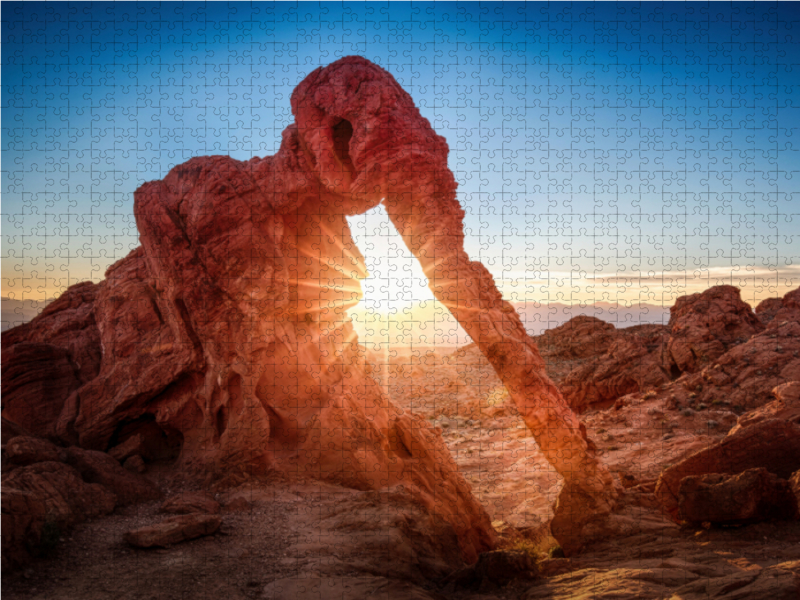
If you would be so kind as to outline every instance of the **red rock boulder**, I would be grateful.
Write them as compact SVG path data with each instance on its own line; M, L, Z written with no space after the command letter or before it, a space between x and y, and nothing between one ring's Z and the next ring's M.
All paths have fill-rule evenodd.
M57 462L43 462L17 469L3 476L3 489L29 492L44 503L46 517L62 528L67 528L86 519L110 513L116 507L116 496L102 485L83 482L76 470L65 464ZM37 512L32 512L31 517L35 516Z
M587 358L601 356L607 352L616 338L617 331L613 325L594 317L586 316L578 316L571 319L562 325L546 331L537 338L537 344L545 355L555 356L564 359Z
M725 285L713 287L703 292L678 298L674 306L670 310L670 339L664 352L663 363L665 370L675 377L685 372L697 372L721 356L733 346L746 342L750 337L764 329L764 325L758 319L749 305L741 300L739 288Z
M753 336L746 342L733 347L700 372L686 377L682 384L696 394L696 401L711 405L723 402L740 409L749 410L771 402L773 389L785 383L800 380L800 322L786 321L781 325L772 327Z
M797 501L789 483L763 468L755 468L734 475L728 474L712 474L685 477L680 484L678 499L680 519L693 523L707 522L726 525L751 523L768 520L792 520L798 517L798 508Z
M11 465L24 466L40 462L53 461L62 461L63 450L46 440L28 436L18 436L8 440L5 446L5 457Z
M769 313L774 309L774 315L768 322L768 328L776 328L780 327L787 322L800 322L800 287L787 293L780 301L780 308L776 305L769 305L769 310L765 311Z
M730 434L718 442L689 456L677 464L666 469L660 474L654 494L666 511L677 517L679 504L678 502L681 483L686 477L710 474L735 474L751 469L763 468L782 479L788 479L794 471L800 469L800 425L785 420L773 419L759 422Z
M661 354L668 337L664 327L657 325L642 325L616 331L613 341L609 343L607 351L572 370L560 383L562 392L572 408L579 413L589 408L601 408L609 406L619 398L627 394L654 389L669 382L670 378L661 366Z
M766 420L773 419L786 420L800 425L800 381L793 381L776 387L772 391L775 400L740 416L736 424L728 434L732 434L741 429Z
M162 493L149 479L125 469L112 457L102 452L82 449L77 447L71 447L66 450L66 462L78 472L85 481L96 484L100 484L114 493L118 504L122 506L160 498Z

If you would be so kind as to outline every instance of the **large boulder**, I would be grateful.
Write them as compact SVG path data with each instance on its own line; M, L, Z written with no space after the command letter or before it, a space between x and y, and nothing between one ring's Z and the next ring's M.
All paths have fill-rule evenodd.
M12 489L31 493L43 502L47 518L62 528L68 528L86 519L110 513L116 507L116 496L104 486L94 483L86 483L74 468L59 462L42 462L16 469L5 475L2 480L3 490ZM35 510L31 515L36 516Z
M102 452L87 450L76 447L71 447L66 450L66 462L79 472L83 479L90 483L100 484L115 493L118 504L122 506L160 498L161 492L149 479L125 469L112 457Z
M680 462L664 470L659 477L654 494L666 511L677 517L679 504L679 495L681 483L686 477L710 474L734 474L756 468L763 468L783 479L788 479L794 471L800 469L800 425L781 419L771 419L758 422L730 434L718 442L689 456Z
M28 436L18 436L6 441L4 452L5 458L11 465L24 466L40 462L55 461L61 461L63 457L63 450L59 448L49 441L39 438Z
M679 491L679 514L681 519L693 523L709 522L715 524L744 524L767 520L786 520L795 519L798 515L797 501L789 483L763 468L755 468L734 475L728 474L710 474L686 477L681 481Z
M682 385L696 395L696 401L711 405L725 403L741 410L750 410L770 402L773 389L785 383L800 380L800 322L786 321L753 336L746 342L733 347L699 372L687 376L681 381Z
M739 417L735 426L730 430L729 435L741 429L766 420L773 419L785 420L800 424L800 381L793 381L775 387L772 391L775 400L744 414Z
M774 310L774 314L767 324L767 328L777 328L787 322L800 322L800 288L787 292L780 301L780 306L774 305L765 308L765 312L769 314Z
M678 298L675 304L670 310L670 338L664 353L663 363L665 370L675 377L685 372L696 372L721 356L732 347L746 341L755 334L763 330L764 326L747 303L741 300L739 288L724 285L710 288L704 292Z
M657 325L642 325L615 331L612 343L608 344L605 352L578 366L559 382L563 393L573 410L581 413L588 408L600 408L608 406L624 395L636 392L646 392L669 382L670 378L661 366L661 354L668 337L664 327Z
M617 331L613 325L594 317L586 316L576 316L560 326L545 331L537 340L537 344L545 355L557 356L562 359L589 358L605 354L615 340Z

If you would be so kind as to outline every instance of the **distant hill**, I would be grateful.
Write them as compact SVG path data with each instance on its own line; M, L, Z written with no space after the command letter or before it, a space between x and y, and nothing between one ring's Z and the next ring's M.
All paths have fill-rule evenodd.
M350 311L355 329L365 346L372 347L386 343L404 345L461 346L472 342L470 338L440 303L436 302L420 303L414 308L389 316L379 313L356 309ZM535 336L560 325L579 315L593 316L621 328L642 324L668 324L670 308L647 304L640 304L627 307L606 302L601 302L582 306L559 303L549 304L528 302L514 304L529 334Z
M0 301L2 324L1 332L25 323L31 320L42 311L51 300L19 300L6 297L1 297Z
M568 305L561 303L546 304L530 303L513 303L530 335L539 335L549 329L559 326L577 316L592 316L612 324L618 328L623 328L643 324L668 324L670 313L669 308L650 304L636 304L629 307L607 302L599 302L585 305Z
M627 307L605 302L583 305L568 305L561 303L546 304L529 302L514 304L528 332L532 335L539 335L548 329L556 327L579 315L593 316L621 328L642 324L666 324L669 320L669 308L648 304L640 304ZM410 321L399 315L393 318L404 323L392 336L408 337L436 345L460 345L470 343L469 339L450 314L423 305ZM2 297L2 331L30 321L51 301L19 300ZM377 330L366 323L362 311L353 315L356 329L362 339L370 337L369 332Z

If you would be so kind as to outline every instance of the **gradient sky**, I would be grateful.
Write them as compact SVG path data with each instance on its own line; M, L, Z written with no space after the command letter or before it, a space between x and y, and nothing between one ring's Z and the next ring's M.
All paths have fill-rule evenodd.
M291 123L290 92L312 70L347 55L361 54L391 72L450 146L449 163L459 182L470 256L484 262L509 300L534 303L602 301L672 305L675 298L722 282L740 286L751 304L800 285L800 5L796 3L607 3L284 3L2 3L2 295L22 299L49 298L82 279L101 280L106 268L139 244L132 212L133 190L196 155L225 154L243 160L276 152L282 130ZM373 277L365 283L368 307L395 313L431 297L420 272L379 209L350 221Z

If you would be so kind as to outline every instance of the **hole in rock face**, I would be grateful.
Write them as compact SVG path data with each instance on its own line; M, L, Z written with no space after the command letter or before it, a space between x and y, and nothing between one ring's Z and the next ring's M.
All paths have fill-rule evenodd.
M216 434L217 438L221 437L225 432L227 428L228 417L227 413L228 413L226 406L221 406L216 412Z
M351 123L347 119L343 119L336 124L332 128L333 133L334 151L338 160L342 163L347 170L352 173L354 171L354 167L349 148L353 133L353 128Z
M682 373L680 369L676 364L672 363L670 366L670 376L672 380L678 379L681 375Z
M150 462L171 462L178 458L182 449L184 438L180 431L166 425L160 425L155 422L155 415L147 413L136 419L120 423L111 438L108 447L110 449L135 435L142 436L142 445L140 449L143 458Z

